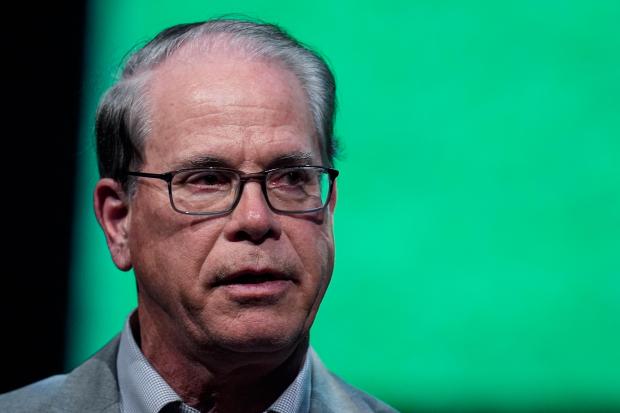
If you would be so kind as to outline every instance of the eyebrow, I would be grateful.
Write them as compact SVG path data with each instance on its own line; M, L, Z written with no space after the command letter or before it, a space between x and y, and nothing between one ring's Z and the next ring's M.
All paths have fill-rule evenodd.
M231 163L223 158L210 155L199 155L181 161L174 165L174 169L204 168L213 167L221 167L235 169ZM265 169L282 168L280 167L296 166L313 165L313 157L311 153L305 152L291 152L293 153L284 154L277 157L272 160L267 164Z
M227 161L225 159L209 155L199 155L182 161L177 165L178 169L193 168L216 167L221 167L232 168L232 165Z
M285 154L275 158L270 162L266 165L266 169L280 168L281 167L296 166L313 165L313 157L311 153L303 152L292 152L294 153Z

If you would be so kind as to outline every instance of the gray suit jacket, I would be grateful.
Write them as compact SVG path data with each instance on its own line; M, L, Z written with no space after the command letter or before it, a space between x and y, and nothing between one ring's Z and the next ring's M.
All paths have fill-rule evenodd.
M118 336L96 354L69 374L53 376L25 387L0 396L0 413L24 412L73 413L93 412L104 413L120 413L120 397L117 380L116 361L119 342ZM311 413L345 413L396 412L392 408L363 392L350 386L328 371L311 349L309 353L312 365Z

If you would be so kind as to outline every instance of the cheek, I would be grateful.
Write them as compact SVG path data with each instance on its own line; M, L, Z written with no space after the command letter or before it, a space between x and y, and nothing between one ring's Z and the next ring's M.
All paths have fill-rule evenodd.
M334 259L334 242L332 228L329 222L318 223L311 221L294 222L287 234L304 268L305 275L311 278L316 288L320 288L324 283L325 287L329 281L333 269Z
M291 242L302 263L304 270L304 279L308 281L302 285L304 299L298 303L303 302L303 311L305 319L303 328L305 331L309 330L313 323L331 279L334 263L334 241L331 226L324 223L320 225L313 223L308 223L308 226L297 226L302 227L299 231L290 235Z
M176 213L167 205L167 209L160 207L159 203L153 207L142 204L132 212L130 243L135 274L142 291L154 297L160 302L165 301L178 302L177 297L184 295L193 295L200 285L197 281L203 264L216 239L222 224L213 220L196 219Z

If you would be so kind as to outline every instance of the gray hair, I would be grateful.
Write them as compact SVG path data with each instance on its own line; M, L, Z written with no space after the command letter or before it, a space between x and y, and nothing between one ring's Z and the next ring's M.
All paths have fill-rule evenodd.
M104 95L97 110L95 128L99 172L101 177L110 177L120 182L127 191L127 172L132 168L137 168L143 163L142 154L145 140L150 131L150 117L146 94L149 78L148 74L186 45L194 46L207 54L210 47L225 42L226 46L242 51L250 57L263 58L278 62L297 77L307 97L308 105L319 140L324 161L331 167L337 151L337 142L333 135L336 102L334 77L327 64L318 54L296 40L276 25L243 20L219 19L197 23L176 25L162 31L143 47L132 54L127 61L119 79Z

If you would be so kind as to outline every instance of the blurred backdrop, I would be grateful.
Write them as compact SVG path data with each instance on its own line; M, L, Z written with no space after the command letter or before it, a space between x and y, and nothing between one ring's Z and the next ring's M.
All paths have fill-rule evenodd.
M620 410L620 31L620 4L617 0L423 1L252 1L91 0L67 6L53 23L43 15L35 43L19 44L33 75L20 74L33 90L27 100L37 111L20 109L25 121L20 125L23 153L47 141L39 159L49 169L28 176L34 186L22 190L26 205L34 211L10 225L14 238L28 234L6 257L9 263L19 251L46 255L21 261L19 303L3 310L9 326L20 331L10 354L22 351L39 356L27 379L74 367L114 336L136 303L132 274L115 270L92 212L91 195L97 176L93 145L93 115L99 97L114 79L126 54L167 26L236 12L278 24L326 57L337 77L339 106L336 128L343 150L336 167L341 170L336 221L337 257L334 277L313 329L312 343L329 367L350 382L404 411L561 411ZM69 128L64 134L40 131L35 138L27 131L45 109ZM45 191L46 203L72 202L52 217L39 214L43 205L33 191ZM66 86L57 91L31 86L31 77L53 85L55 69ZM48 219L58 226L48 238L38 237ZM58 96L68 96L74 100L64 104ZM37 370L48 359L56 364ZM16 96L25 94L20 82Z

